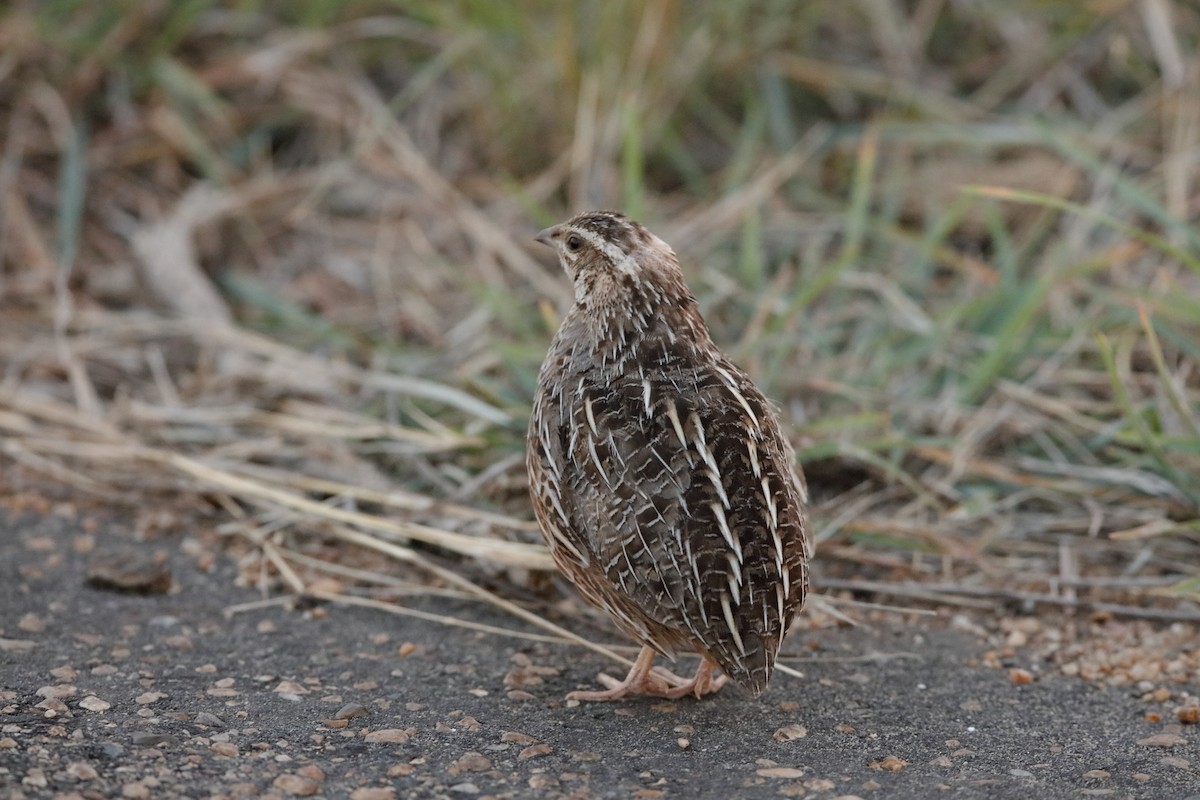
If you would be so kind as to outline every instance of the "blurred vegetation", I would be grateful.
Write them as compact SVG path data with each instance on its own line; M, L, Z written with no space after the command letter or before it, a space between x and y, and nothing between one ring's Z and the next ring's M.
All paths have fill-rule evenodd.
M675 245L717 338L784 408L820 502L814 512L828 572L866 565L890 575L1043 576L1070 570L1166 575L1194 597L1200 515L1200 7L1175 0L857 0L853 2L485 2L19 0L0 12L0 364L0 422L22 483L47 474L103 496L212 491L67 442L83 435L190 455L231 470L273 469L496 509L524 518L523 429L538 364L570 291L530 233L586 207L622 207Z

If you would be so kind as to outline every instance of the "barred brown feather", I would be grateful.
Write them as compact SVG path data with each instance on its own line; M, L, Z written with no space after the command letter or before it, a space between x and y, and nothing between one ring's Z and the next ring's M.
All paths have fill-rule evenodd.
M720 686L708 678L712 665L756 696L765 689L787 627L804 604L812 546L807 527L805 482L773 410L749 378L714 345L670 246L622 213L587 212L539 234L537 239L555 248L574 285L576 299L553 340L541 370L529 431L528 465L534 509L555 563L590 602L607 611L623 631L648 647L625 682L606 692L576 694L587 699L612 699L636 692L672 693L650 670L653 654L695 651L705 657L695 680L677 690L700 694Z

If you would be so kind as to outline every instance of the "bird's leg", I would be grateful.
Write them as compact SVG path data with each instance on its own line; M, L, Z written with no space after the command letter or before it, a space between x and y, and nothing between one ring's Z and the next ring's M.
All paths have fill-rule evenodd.
M634 695L645 694L664 696L670 689L669 685L652 670L656 651L647 645L643 647L624 681L618 681L602 673L599 679L610 688L602 691L580 691L572 692L567 695L567 700L596 701L611 701Z
M728 677L724 675L714 676L713 672L716 665L707 655L703 655L694 677L681 685L663 692L662 696L674 699L679 699L690 694L698 699L706 694L715 693L728 682Z

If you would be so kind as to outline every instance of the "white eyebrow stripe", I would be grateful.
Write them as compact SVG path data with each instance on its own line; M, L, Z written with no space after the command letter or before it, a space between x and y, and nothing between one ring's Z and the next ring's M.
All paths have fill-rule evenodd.
M589 230L573 226L568 230L584 239L607 257L618 271L630 275L636 275L639 270L637 261L633 254L628 254L612 242Z

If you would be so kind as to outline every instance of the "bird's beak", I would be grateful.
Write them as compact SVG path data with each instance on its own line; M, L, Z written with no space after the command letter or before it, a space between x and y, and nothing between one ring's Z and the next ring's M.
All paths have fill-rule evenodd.
M534 237L536 241L548 246L552 246L552 236L557 228L551 227L541 231Z

